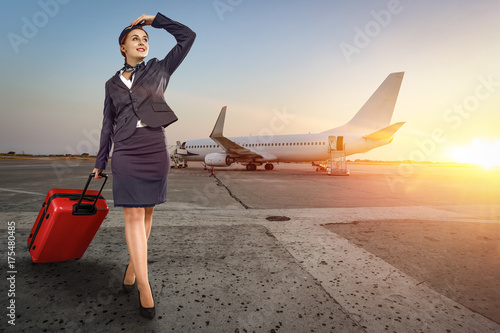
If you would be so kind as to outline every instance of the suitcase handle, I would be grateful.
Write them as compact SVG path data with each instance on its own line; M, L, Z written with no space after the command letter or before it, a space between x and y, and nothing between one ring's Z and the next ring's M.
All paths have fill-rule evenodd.
M74 205L73 210L73 215L91 215L95 214L97 202L106 183L108 178L107 174L100 173L101 176L105 178L103 183L97 195L93 204L91 205L87 204L81 205L81 203L85 195L85 193L91 181L95 176L95 174L91 173L83 190L79 200L77 204Z

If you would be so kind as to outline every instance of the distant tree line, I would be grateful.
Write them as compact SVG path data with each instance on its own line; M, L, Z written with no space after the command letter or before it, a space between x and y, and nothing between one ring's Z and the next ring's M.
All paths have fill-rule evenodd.
M7 153L0 153L0 156L10 156L31 157L95 157L95 155L90 155L89 153L75 154L48 154L50 155L40 154L36 155L32 154L28 154L24 153L24 150L22 153L18 154L14 151L10 151Z

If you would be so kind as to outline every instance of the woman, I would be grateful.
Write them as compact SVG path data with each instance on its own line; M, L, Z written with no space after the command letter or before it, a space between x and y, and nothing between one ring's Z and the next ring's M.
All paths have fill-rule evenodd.
M114 207L123 207L125 226L125 234L130 260L124 272L123 289L128 293L133 292L137 283L141 315L151 319L155 317L155 305L148 277L147 256L147 241L151 229L154 206L166 201L167 176L170 168L170 159L165 142L164 128L178 119L164 100L164 95L170 76L180 64L192 46L196 35L189 28L158 13L156 16L142 15L133 21L131 25L122 31L119 38L120 50L125 59L125 66L106 82L104 113L100 141L100 146L93 172L96 178L101 178L100 174L106 168L112 144L114 143L112 163ZM146 25L164 29L176 38L178 44L161 60L154 58L143 64L149 50L149 41L147 32L142 27Z

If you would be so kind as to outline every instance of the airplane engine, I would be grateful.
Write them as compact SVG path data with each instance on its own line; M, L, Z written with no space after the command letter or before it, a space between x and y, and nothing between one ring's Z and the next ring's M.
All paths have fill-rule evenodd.
M210 153L205 156L205 163L207 166L216 167L227 167L231 165L234 161L231 157L223 153Z

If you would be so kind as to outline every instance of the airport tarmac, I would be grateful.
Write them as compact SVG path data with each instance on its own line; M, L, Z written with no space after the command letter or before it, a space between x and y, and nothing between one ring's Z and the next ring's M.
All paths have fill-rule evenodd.
M8 324L5 314L2 325L7 331L46 332L58 331L79 332L99 331L186 332L500 332L500 210L500 169L492 169L423 165L350 165L351 176L345 177L328 176L305 164L280 164L272 171L247 172L240 166L216 170L213 176L199 164L193 163L187 169L173 169L169 177L169 200L164 204L157 206L149 246L150 277L157 308L157 318L149 322L138 315L137 295L125 295L119 287L128 258L121 209L113 207L112 175L103 192L111 210L86 253L79 261L32 265L25 242L46 193L50 188L82 188L93 166L93 161L66 159L1 159L0 164L0 201L3 235L7 237L7 221L16 222L15 327ZM7 285L4 279L1 292L7 315ZM5 262L7 248L0 249Z

